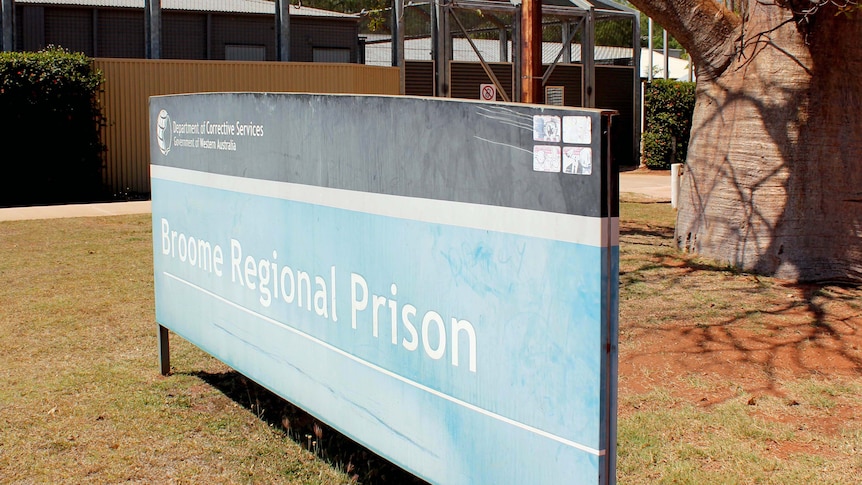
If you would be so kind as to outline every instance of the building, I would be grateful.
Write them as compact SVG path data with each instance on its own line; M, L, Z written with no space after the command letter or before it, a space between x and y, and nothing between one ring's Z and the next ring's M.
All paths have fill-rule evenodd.
M38 50L50 45L60 46L93 57L116 58L146 58L146 21L144 0L14 0L14 50ZM161 59L278 61L274 2L262 0L161 0ZM301 62L337 62L364 63L364 46L360 44L359 16L305 7L289 5L289 60Z

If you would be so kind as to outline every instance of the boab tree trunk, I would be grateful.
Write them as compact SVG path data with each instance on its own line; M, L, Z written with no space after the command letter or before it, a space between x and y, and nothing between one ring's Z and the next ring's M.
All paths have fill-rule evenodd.
M676 229L678 247L746 270L804 281L827 280L862 281L862 78L862 12L850 2L844 7L856 9L851 15L842 14L834 3L825 4L807 13L799 5L749 1L742 16L727 10L711 0L637 0L633 2L667 28L691 52L698 74L697 101ZM816 4L803 0L804 9Z

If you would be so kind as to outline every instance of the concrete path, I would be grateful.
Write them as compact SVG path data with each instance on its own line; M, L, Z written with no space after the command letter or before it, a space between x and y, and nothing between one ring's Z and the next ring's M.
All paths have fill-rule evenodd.
M151 209L151 201L135 201L131 202L119 202L63 205L4 208L0 209L0 221L43 219L102 216L150 213Z
M120 202L29 207L0 208L0 221L43 219L78 217L109 216L131 214L142 214L151 212L151 201L134 201L132 202ZM665 171L654 172L637 170L620 173L620 193L635 193L648 196L661 201L670 202L670 173Z
M620 172L620 193L634 193L651 197L664 202L671 202L671 182L670 171L633 170L635 171Z

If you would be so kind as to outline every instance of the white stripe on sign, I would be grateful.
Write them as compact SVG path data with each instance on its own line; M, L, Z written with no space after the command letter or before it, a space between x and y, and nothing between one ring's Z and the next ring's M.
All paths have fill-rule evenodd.
M235 192L294 201L395 218L542 238L598 247L614 247L619 245L619 218L591 217L515 208L364 192L225 175L151 164L152 178Z
M372 370L420 390L452 403L506 424L596 456L604 456L608 451L604 449L600 450L581 444L529 425L498 414L429 387L362 359L298 329L238 304L182 278L167 272L162 272L165 276L196 290L216 300L270 324L279 327L326 349Z

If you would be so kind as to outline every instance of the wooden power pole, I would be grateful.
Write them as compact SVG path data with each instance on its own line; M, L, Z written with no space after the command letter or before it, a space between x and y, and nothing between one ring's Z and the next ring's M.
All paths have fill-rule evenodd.
M542 15L541 0L523 0L521 7L521 44L520 48L521 62L521 102L528 103L543 103L543 97L541 92L542 64Z

